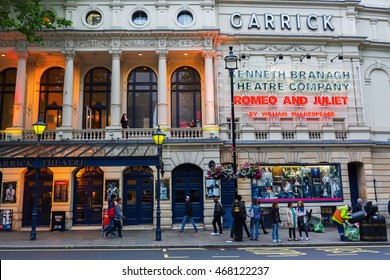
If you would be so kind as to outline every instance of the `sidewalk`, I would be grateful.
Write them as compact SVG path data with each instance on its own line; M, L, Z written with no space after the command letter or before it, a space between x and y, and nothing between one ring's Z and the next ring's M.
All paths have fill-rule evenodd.
M230 242L229 237L230 229L224 229L224 234L221 236L211 236L211 231L202 231L198 234L194 236L192 227L186 227L185 234L178 234L176 230L162 230L162 241L155 241L155 230L127 230L123 231L124 240L116 237L111 237L104 239L100 230L73 230L61 232L41 231L37 231L37 240L33 241L29 241L30 231L22 231L0 232L0 249L52 249L75 248L81 249L90 248L99 248L103 249L112 248L168 248L175 247L179 248L192 247L212 248L219 247L229 248L244 247L263 247L268 246L272 247L283 246L352 246L375 245L390 245L390 230L387 228L388 241L373 241L343 242L339 241L339 236L336 229L332 227L326 228L326 233L321 233L309 232L310 241L288 241L288 229L280 229L280 236L282 243L272 244L271 230L268 234L261 234L258 241L252 241L247 238L244 231L243 242Z

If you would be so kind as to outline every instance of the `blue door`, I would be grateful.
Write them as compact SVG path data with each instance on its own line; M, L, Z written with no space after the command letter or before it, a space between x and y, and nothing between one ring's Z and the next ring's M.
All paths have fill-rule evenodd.
M75 178L74 194L73 213L73 225L101 225L102 221L103 196L103 172L100 168L96 167L86 167L81 169L76 173Z
M235 196L234 180L230 179L221 179L221 202L225 210L225 214L223 218L223 227L226 228L231 228L232 224L232 220L231 209Z
M45 168L41 168L39 171L39 177L37 199L37 226L49 226L50 224L51 209L52 203L52 196L53 174L49 169ZM34 198L35 180L35 169L31 169L25 174L24 194L23 207L23 211L22 226L31 226L32 218L32 214Z
M125 218L124 224L128 225L151 224L153 223L153 176L147 175L138 175L125 174L124 179L123 198L123 202L122 207Z
M180 166L179 166L172 171L172 203L173 223L181 223L183 219L185 206L185 197L189 196L192 203L193 211L193 216L195 223L203 223L204 214L203 213L204 206L203 203L203 171L198 167L194 165L190 164L185 164Z
M349 183L350 187L350 191L352 206L356 204L359 197L359 193L358 176L358 164L356 163L349 163L348 166Z

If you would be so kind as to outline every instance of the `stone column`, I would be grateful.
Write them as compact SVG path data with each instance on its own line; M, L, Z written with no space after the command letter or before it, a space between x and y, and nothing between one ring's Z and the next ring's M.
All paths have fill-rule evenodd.
M209 50L203 50L203 55L205 62L205 96L206 100L205 117L205 122L203 122L206 126L209 125L215 125L215 111L214 107L215 103L214 92L214 77L213 58L216 54L215 51Z
M24 120L23 118L25 110L26 83L26 79L27 59L28 55L27 52L26 47L20 46L18 45L15 50L18 57L18 61L15 91L14 106L13 111L14 109L13 120L13 129L23 129L24 125Z
M66 64L64 80L63 104L62 113L62 128L67 129L72 129L72 109L73 99L74 77L74 60L76 53L73 49L69 49L62 51L66 59Z
M167 62L168 50L158 50L156 52L159 58L158 67L158 108L157 125L160 125L162 127L168 127L168 116L167 111L168 113L167 90Z
M109 52L112 56L112 66L111 89L111 120L110 127L115 128L120 128L120 120L121 116L120 115L120 79L120 59L122 54L122 50L110 50Z

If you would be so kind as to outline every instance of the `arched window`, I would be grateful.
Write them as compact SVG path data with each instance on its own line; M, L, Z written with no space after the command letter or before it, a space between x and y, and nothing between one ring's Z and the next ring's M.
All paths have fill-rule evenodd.
M110 124L110 113L111 85L111 71L107 69L102 67L98 67L93 69L89 71L85 77L84 84L84 97L83 128L104 128Z
M201 89L200 76L196 70L190 67L181 67L174 72L172 76L171 89L171 102L172 106L171 127L187 127L192 120L199 125L201 125Z
M0 72L0 129L3 130L12 127L13 121L13 111L15 92L16 76L17 68L10 68Z
M156 126L157 122L157 78L152 69L145 67L138 67L131 72L128 78L128 88L127 111L129 122L129 127L134 128L150 128Z
M47 130L52 130L62 125L62 114L63 96L64 74L64 69L62 68L57 67L46 70L41 78L40 87L39 111L39 115L47 125Z

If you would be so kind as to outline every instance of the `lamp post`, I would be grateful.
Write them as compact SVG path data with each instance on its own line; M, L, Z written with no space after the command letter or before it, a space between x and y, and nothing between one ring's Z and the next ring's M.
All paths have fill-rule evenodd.
M40 139L45 130L47 125L43 122L41 118L39 117L38 121L34 124L33 125L34 131L37 136L38 155L37 155L35 167L35 183L34 190L33 203L32 218L32 222L30 236L30 240L36 240L36 236L37 212L38 188L39 182L39 173L40 169L39 164L39 149Z
M161 219L160 198L161 194L160 187L161 189L160 182L160 174L162 163L162 145L164 141L166 135L160 130L160 126L158 126L157 130L152 135L154 142L158 147L158 155L159 163L157 166L157 184L156 193L157 199L156 220L156 241L161 241Z
M234 173L236 176L237 170L237 166L236 145L236 141L235 120L234 97L234 87L233 78L234 70L238 69L237 64L239 59L237 55L233 54L233 48L231 45L229 48L229 54L224 58L225 62L225 69L229 70L230 83L231 93L231 131L232 145L233 167ZM237 178L235 176L234 180L235 194L237 197L238 189L237 182Z

